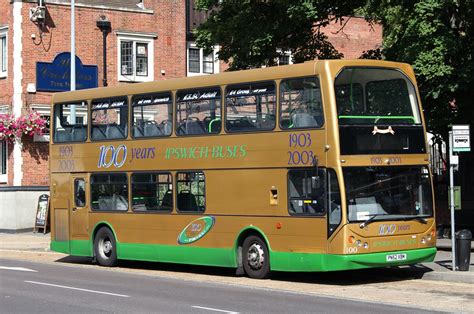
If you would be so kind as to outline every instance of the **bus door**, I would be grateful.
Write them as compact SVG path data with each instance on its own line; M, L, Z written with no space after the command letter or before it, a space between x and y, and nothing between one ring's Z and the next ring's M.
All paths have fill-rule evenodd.
M89 204L87 195L89 194L87 190L87 178L86 174L71 174L71 188L72 194L71 192L70 209L71 240L83 240L89 239L88 229L88 218ZM71 251L73 251L73 245L74 241L71 241Z

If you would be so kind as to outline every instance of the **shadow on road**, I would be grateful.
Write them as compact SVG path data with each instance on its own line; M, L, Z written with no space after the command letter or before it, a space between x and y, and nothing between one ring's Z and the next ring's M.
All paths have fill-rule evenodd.
M422 278L425 273L433 270L420 264L410 266L378 268L356 270L328 272L272 272L270 280L327 285L336 285L345 286L378 283L402 281ZM163 271L175 273L194 275L202 275L222 277L237 277L233 268L188 265L168 263L119 260L118 268L151 271ZM89 265L95 265L90 257L84 257L68 256L55 261L60 263Z

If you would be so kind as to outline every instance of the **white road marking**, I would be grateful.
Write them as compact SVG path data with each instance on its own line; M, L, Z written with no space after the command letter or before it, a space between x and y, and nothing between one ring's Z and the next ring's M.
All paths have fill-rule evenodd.
M192 308L196 308L201 309L212 311L227 313L232 314L239 314L239 312L230 311L218 309L206 307L198 306L192 306Z
M21 271L30 272L37 272L36 270L28 269L29 268L17 267L12 267L0 266L0 269L9 270Z
M46 283L33 281L25 281L25 282L39 285L43 285L48 286L61 288L75 290L81 291L108 295L122 297L123 297L127 298L131 296L125 295L112 293L94 290L85 289L73 287L66 286L53 284Z

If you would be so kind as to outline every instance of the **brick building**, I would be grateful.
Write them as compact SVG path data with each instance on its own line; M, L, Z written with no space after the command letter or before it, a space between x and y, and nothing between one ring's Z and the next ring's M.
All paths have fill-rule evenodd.
M210 56L194 45L192 31L206 16L195 10L193 0L77 0L75 7L75 43L76 61L92 70L93 76L82 81L82 73L77 73L77 89L83 86L111 86L136 82L167 79L187 76L217 73L226 69L226 65L216 61L218 46ZM71 9L70 0L20 1L0 0L0 113L11 113L18 117L32 109L49 118L51 96L53 92L69 89L69 73L64 65L70 62L70 39ZM23 136L20 142L12 143L0 142L0 195L5 191L48 190L48 136ZM348 58L358 58L363 51L379 47L382 40L381 27L371 26L362 18L351 18L342 32L341 25L330 25L326 33L337 49ZM0 208L3 202L11 199L0 196ZM103 37L106 33L106 48L104 53ZM56 81L57 77L66 78L63 82ZM292 59L288 58L281 63L288 63ZM52 69L64 71L55 73Z

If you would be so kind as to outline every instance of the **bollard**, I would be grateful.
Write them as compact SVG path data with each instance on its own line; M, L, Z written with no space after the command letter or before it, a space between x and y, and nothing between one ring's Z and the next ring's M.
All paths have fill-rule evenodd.
M457 270L462 271L469 271L471 245L472 235L469 230L461 230L456 233L456 260Z

